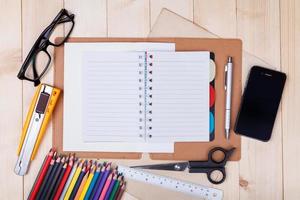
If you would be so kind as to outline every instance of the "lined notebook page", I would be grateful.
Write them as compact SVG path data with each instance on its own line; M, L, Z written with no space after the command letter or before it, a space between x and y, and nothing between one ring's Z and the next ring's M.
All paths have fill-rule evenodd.
M63 151L70 151L115 152L161 152L170 153L174 152L174 147L173 143L156 143L134 142L85 142L83 139L82 127L83 123L82 120L83 116L82 111L82 81L83 77L82 72L83 65L82 56L85 52L101 52L140 51L175 51L175 43L154 43L146 42L142 43L136 42L131 43L129 42L112 42L90 43L71 43L67 42L64 46L64 95L63 99L64 103L64 109L63 113L64 117L63 124Z
M198 141L209 141L209 66L210 52L148 52L147 59L147 120L147 140L155 142Z
M141 141L145 141L144 136L145 131L144 126L144 117L145 81L144 77L145 69L145 52L88 52L83 55L83 66L82 70L83 76L83 93L82 97L83 131L84 141L88 142L107 141L136 142Z

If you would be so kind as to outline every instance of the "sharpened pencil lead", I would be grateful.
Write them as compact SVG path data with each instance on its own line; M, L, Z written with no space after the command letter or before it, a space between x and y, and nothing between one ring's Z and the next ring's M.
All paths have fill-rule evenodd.
M74 160L70 160L69 163L69 164L73 165L75 161Z
M56 160L57 164L58 163L61 161L61 157L59 155Z
M63 168L66 168L68 164L66 163L64 163Z
M53 155L54 159L57 155L57 152L55 151Z

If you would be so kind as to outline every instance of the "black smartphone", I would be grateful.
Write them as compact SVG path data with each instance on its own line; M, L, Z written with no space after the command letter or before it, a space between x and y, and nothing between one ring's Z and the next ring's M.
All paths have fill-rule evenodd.
M237 118L235 126L235 132L239 134L263 141L268 141L271 137L273 127L280 102L284 87L286 79L286 75L284 73L261 67L257 66L253 66L250 71L242 99L239 112Z

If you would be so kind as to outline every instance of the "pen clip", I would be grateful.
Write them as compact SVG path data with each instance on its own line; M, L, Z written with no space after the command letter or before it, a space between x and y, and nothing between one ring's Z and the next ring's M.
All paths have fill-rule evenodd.
M226 63L225 67L225 71L224 82L224 87L226 91L227 89L227 81L228 67Z

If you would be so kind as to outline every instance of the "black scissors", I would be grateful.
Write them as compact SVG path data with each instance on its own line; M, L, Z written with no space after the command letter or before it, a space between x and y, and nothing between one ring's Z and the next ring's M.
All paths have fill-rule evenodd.
M212 149L211 149L208 154L208 160L206 161L192 161L182 162L172 163L160 164L148 165L136 166L132 166L132 168L150 169L157 170L183 171L188 168L190 174L191 173L206 173L209 181L214 184L219 184L223 183L226 177L225 168L226 163L236 148L232 148L228 150L224 149L221 147L216 147ZM222 157L221 159L217 159L216 157Z

